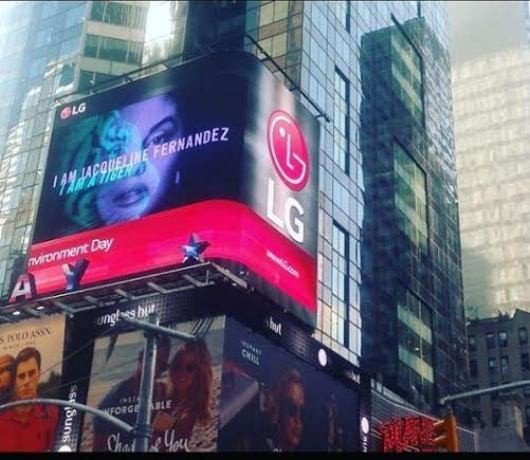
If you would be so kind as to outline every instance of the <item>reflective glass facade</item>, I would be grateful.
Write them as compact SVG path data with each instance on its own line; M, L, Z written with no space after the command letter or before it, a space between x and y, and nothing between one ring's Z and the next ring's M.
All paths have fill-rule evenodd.
M32 231L32 224L48 147L53 111L56 99L77 89L79 85L86 88L101 79L137 68L141 61L147 2L46 1L42 2L23 2L2 12L0 20L0 138L0 297L5 301L18 274L24 270L25 255ZM91 45L95 40L98 44L96 57L90 54ZM103 8L103 17L99 12Z

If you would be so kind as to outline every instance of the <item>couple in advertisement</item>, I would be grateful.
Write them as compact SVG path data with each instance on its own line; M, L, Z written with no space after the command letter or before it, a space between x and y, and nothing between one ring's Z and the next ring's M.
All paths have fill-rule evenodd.
M57 343L61 343L59 350L62 355L62 344L64 333L64 319L54 316L40 322L30 320L3 328L0 335L0 404L39 398L59 397L60 375L55 366L49 366L57 350ZM0 452L48 452L54 449L59 419L59 407L52 405L35 404L20 406L0 411Z

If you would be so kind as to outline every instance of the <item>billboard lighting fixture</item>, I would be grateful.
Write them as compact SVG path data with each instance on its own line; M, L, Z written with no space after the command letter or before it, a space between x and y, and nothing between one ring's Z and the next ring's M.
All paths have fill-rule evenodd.
M40 311L45 309L46 308L42 305L38 305L36 308L36 310L39 310Z
M18 310L16 310L12 312L12 315L14 316L18 316L22 313Z
M328 359L326 351L323 349L319 349L318 354L318 359L319 363L322 367L326 367L327 363L328 363Z

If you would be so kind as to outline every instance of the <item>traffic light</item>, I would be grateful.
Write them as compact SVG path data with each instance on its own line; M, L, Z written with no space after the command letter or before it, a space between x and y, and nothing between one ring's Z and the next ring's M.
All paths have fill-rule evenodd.
M434 422L433 426L434 430L434 438L433 442L436 446L444 448L449 452L458 452L458 438L456 418L451 412L441 420Z

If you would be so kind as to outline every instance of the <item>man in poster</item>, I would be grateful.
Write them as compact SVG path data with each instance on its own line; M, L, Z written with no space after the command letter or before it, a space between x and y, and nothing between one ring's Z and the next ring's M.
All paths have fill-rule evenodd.
M59 411L56 406L37 404L38 405L19 406L0 413L0 452L44 452L52 450L55 440L55 436L58 423ZM15 373L14 400L25 400L39 398L38 389L41 373L41 353L34 347L26 347L17 354L14 365Z

